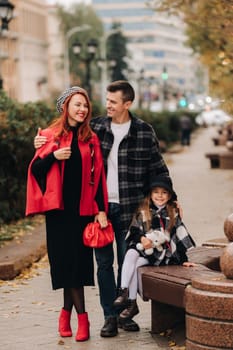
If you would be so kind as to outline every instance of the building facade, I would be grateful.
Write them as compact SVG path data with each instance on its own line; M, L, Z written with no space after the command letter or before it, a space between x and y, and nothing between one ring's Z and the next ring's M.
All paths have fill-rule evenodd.
M97 13L104 23L106 32L110 31L113 22L120 22L122 27L123 33L128 38L128 49L130 58L126 61L131 68L131 80L135 80L135 85L140 85L144 92L144 100L149 93L154 95L155 100L159 96L163 98L165 89L182 94L186 94L191 93L197 90L199 82L196 76L197 62L192 53L191 49L185 46L185 42L184 25L180 19L176 17L169 17L164 14L158 13L146 5L146 1L142 0L119 0L115 1L109 0L93 0L92 3Z
M158 99L163 100L166 90L189 94L197 90L201 84L196 75L197 63L190 49L184 45L185 39L183 23L177 17L169 17L157 13L146 6L146 2L142 0L119 0L115 1L105 0L93 0L92 5L103 22L106 30L105 40L114 22L120 22L125 36L128 40L127 48L130 56L126 58L129 67L128 77L134 86L140 101L140 97L147 105ZM59 21L56 13L57 9L56 5L48 5L46 0L10 0L15 6L14 17L9 25L9 31L0 37L0 77L3 82L3 87L9 96L21 102L44 100L57 95L65 86L64 56L65 50L64 36L60 31ZM101 92L102 101L105 101L105 89L108 81L102 77ZM166 70L166 80L162 79Z
M48 86L51 98L59 95L62 90L66 87L65 80L64 62L65 50L64 36L61 32L60 27L60 23L57 14L57 6L51 4L48 8L48 58L49 56L48 65Z
M48 59L47 12L47 5L46 0L11 0L14 5L14 17L9 25L9 31L0 37L0 59L1 75L4 89L10 97L22 102L42 100L48 98Z

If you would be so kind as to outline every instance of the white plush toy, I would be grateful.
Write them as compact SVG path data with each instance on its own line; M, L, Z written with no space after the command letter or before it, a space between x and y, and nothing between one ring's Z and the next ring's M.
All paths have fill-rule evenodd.
M170 240L168 236L164 231L154 230L150 230L145 234L146 238L150 239L152 242L152 246L151 248L145 249L145 254L147 255L151 255L153 254L153 250L155 247L158 251L162 251L163 249L163 248L162 244L169 241ZM144 249L142 244L141 243L137 243L136 247L139 251L143 251Z

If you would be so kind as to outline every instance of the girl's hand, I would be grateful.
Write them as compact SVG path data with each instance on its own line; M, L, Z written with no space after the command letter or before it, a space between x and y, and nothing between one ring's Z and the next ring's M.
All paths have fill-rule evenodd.
M104 211L100 211L95 217L94 221L96 221L94 222L98 221L101 227L102 228L103 228L107 227L108 223L107 216L105 212Z
M71 154L71 147L62 147L64 148L59 148L59 149L53 152L54 156L57 160L65 160L70 158Z
M47 137L46 136L42 136L40 135L41 129L42 128L38 128L38 130L37 134L34 139L34 147L37 149L44 145L47 141Z
M188 267L192 267L197 266L197 264L192 262L187 261L183 263L183 266Z
M141 242L143 246L144 249L147 249L152 248L152 241L144 236L141 237Z

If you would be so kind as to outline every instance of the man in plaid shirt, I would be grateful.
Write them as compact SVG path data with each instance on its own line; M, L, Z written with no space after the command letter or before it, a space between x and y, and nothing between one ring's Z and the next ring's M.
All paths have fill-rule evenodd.
M126 245L125 238L135 210L139 203L147 192L154 177L158 175L168 176L168 169L160 153L158 140L152 126L131 114L129 110L133 102L135 95L132 87L127 81L116 81L107 86L107 117L101 117L93 118L90 123L93 130L100 139L107 177L107 182L109 201L109 211L108 215L113 225L115 235L117 250L118 273L117 280L117 289L116 286L113 269L114 253L112 244L102 248L95 250L96 259L98 267L97 275L100 293L100 299L103 310L104 310L105 322L100 334L103 337L111 337L117 335L118 331L117 324L117 313L113 306L113 302L116 297L117 290L120 286L121 278L121 269L126 249ZM132 320L127 320L127 322L119 326L128 331L134 331L139 330L138 325Z

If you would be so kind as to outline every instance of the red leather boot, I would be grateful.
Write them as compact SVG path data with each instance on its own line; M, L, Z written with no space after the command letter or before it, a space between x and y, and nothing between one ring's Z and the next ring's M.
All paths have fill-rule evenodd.
M61 313L60 311L59 322L59 327L58 331L59 331L61 337L70 337L72 336L72 332L70 324L71 312L66 310L62 308Z
M89 332L89 323L88 316L87 312L84 313L76 315L78 316L78 329L76 335L76 341L84 341L88 340L90 335Z

